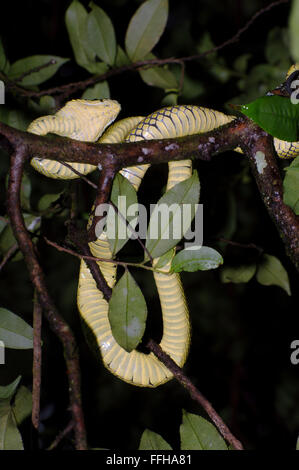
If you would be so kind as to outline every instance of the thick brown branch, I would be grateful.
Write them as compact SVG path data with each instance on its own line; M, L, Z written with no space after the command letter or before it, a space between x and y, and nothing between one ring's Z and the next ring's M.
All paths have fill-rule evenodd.
M103 205L109 203L110 195L114 178L116 174L115 168L107 167L108 168L100 172L96 198L94 204L92 221L89 229L88 230L88 241L95 241L98 237L96 234L96 229L97 225L105 216L104 214L100 215L97 213L97 209Z
M80 376L79 360L75 338L71 330L67 324L57 311L55 306L48 292L45 281L43 272L40 266L34 246L25 226L20 207L20 193L21 181L26 157L27 149L24 144L20 143L17 149L11 156L11 163L7 201L7 206L12 228L16 239L23 254L26 265L28 269L31 281L36 291L42 309L49 323L51 328L63 344L69 384L69 391L71 408L73 417L75 424L75 433L76 447L79 451L87 448L84 420L81 403Z
M274 221L285 244L287 252L295 265L299 270L299 217L294 214L290 207L286 206L283 201L282 188L282 180L275 159L275 154L271 137L256 125L246 118L239 118L226 125L208 133L173 139L166 139L117 144L101 144L76 141L61 137L42 137L16 130L4 124L0 124L0 134L4 135L13 148L26 144L27 152L23 157L28 159L33 156L42 154L45 158L68 162L89 163L95 165L100 164L102 169L102 180L109 180L109 185L105 183L107 189L111 182L111 176L121 169L138 164L154 164L191 158L209 161L213 155L241 146L249 160L263 200L271 217ZM259 152L264 153L265 162L260 163L261 156ZM108 194L105 190L105 200Z
M116 172L123 168L139 164L155 164L190 158L210 161L212 155L237 147L240 138L239 123L247 120L235 120L231 123L208 133L170 139L150 140L130 143L110 144L103 144L77 141L63 137L39 136L21 131L4 124L0 122L0 132L11 144L13 148L26 144L27 152L24 158L29 159L37 155L41 155L45 158L62 162L88 163L96 166L100 165L103 171Z
M36 294L34 297L33 322L33 328L34 332L33 343L33 375L32 398L32 423L34 427L38 430L40 418L40 403L41 381L42 354L41 347L41 338L42 316L42 311L40 303Z
M274 222L283 241L287 254L292 260L299 271L299 216L296 216L292 209L283 202L283 187L281 175L278 167L274 148L272 138L253 123L249 123L242 135L242 142L241 146L248 159L262 199L270 216Z
M93 144L68 140L63 138L52 140L46 137L39 137L17 131L3 125L0 129L13 146L17 146L18 150L12 155L12 162L9 189L8 207L13 229L29 269L32 282L37 290L42 307L45 311L53 329L61 339L65 347L67 364L70 375L74 368L73 358L75 344L68 327L59 316L46 290L41 269L38 263L32 242L27 232L20 212L19 193L22 172L26 158L39 153L42 145L44 157L60 160L84 162L103 165L100 188L104 180L106 189L99 200L106 201L110 192L112 176L123 167L131 166L137 163L158 163L190 157L208 160L215 154L240 146L247 155L264 202L280 233L288 252L296 266L299 267L299 220L288 206L283 203L282 190L282 182L276 162L272 138L246 118L237 119L228 125L206 134L177 139L150 141L128 144ZM204 403L219 428L227 440L234 439L221 421L219 421L211 405L201 396L200 401ZM111 295L111 289L97 281L98 286L104 293L107 301ZM79 244L80 252L86 256L90 256L87 243L83 239L83 245ZM198 397L198 392L191 383L181 376L184 385L188 384ZM71 402L78 404L76 393ZM240 444L235 441L234 446L241 449ZM92 276L99 277L99 269ZM161 353L163 358L163 351L156 350L157 355ZM68 341L63 337L68 334Z
M235 438L229 429L215 410L210 403L201 393L184 373L182 369L172 360L170 356L163 351L160 346L151 339L147 342L147 346L156 356L173 374L177 381L183 385L189 392L191 397L201 405L214 423L221 434L236 450L243 450L243 447L240 441Z

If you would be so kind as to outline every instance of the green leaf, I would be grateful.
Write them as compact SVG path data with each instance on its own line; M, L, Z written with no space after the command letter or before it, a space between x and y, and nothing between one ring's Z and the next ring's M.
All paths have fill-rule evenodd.
M264 96L246 105L240 106L240 111L254 121L263 129L271 135L283 140L291 142L299 140L299 108L298 104L292 104L290 98L274 95L272 96Z
M27 174L24 172L22 177L21 186L21 195L20 193L21 199L21 207L26 210L30 210L30 204L31 186L31 182ZM9 175L8 173L6 177L5 184L6 190L8 189Z
M4 71L5 67L7 63L7 61L4 48L3 45L2 39L0 39L0 71Z
M25 223L26 228L31 232L34 232L40 228L41 220L41 218L42 217L29 214L23 213L23 215Z
M244 92L230 101L230 103L238 104L241 102L249 102L254 100L276 87L278 83L282 83L285 79L285 73L290 64L285 62L278 66L278 64L274 65L268 64L259 64L250 68L247 72L237 83L238 88Z
M17 424L18 425L20 425L27 417L31 415L32 409L32 395L30 391L26 387L22 386L20 386L16 394L14 402L12 408Z
M262 258L261 263L258 267L256 278L259 283L266 286L273 285L278 286L282 288L286 291L288 295L291 295L289 280L288 275L285 269L278 258L272 255L264 254Z
M89 42L95 54L102 60L109 65L113 65L115 61L116 55L116 41L114 29L113 25L108 15L99 7L93 3L90 4L92 11L88 14L87 26L88 36Z
M14 237L10 224L7 224L5 228L2 231L0 237L0 251L4 256L10 248L17 243Z
M46 194L41 197L38 203L38 211L42 212L45 211L50 208L50 206L60 198L62 193L57 193L55 194Z
M112 205L109 208L106 224L107 234L111 252L114 255L124 246L130 237L132 232L127 228L126 219L130 225L134 230L138 222L138 218L134 215L127 215L127 209L135 204L137 208L138 200L136 191L126 178L119 174L118 173L114 180L111 193L111 200L118 209L119 214L118 215Z
M196 211L195 205L198 204L200 187L198 176L196 170L191 177L177 184L162 196L156 205L151 215L147 234L146 247L154 259L167 252L177 244L189 228ZM182 209L183 205L190 205L190 217L185 216ZM148 259L147 254L144 259Z
M9 401L1 400L0 403L0 450L23 450L23 445L21 437L17 427L16 422L12 409L11 409Z
M147 314L147 308L145 300L141 291L129 271L126 271L114 288L112 294L109 304L109 319L113 335L120 346L129 352L136 348L140 341L144 333Z
M294 160L286 169L286 174L284 178L283 183L284 192L283 197L284 203L290 206L296 215L299 215L299 156L294 159Z
M0 105L0 121L12 127L17 128L17 129L26 131L30 122L30 118L21 110L18 110L10 109L4 105Z
M125 66L130 64L130 60L127 55L122 48L118 45L117 48L117 50L115 64L116 67L120 67Z
M207 32L204 32L201 38L197 47L197 52L200 54L204 53L214 48L215 46L211 38L211 36L210 32L206 31ZM214 62L217 56L217 52L209 53L206 57L207 61Z
M9 109L5 105L1 105L0 108L0 122L7 124L8 118Z
M8 116L7 124L17 129L22 130L26 130L29 124L30 120L25 114L22 110L10 110Z
M93 86L88 87L84 92L81 98L84 99L88 100L101 99L108 99L110 98L110 94L109 85L107 81L103 81L98 83Z
M172 450L172 447L158 434L147 429L143 432L143 433L141 437L139 448L138 450Z
M51 62L51 64L44 67L39 70L28 74L22 80L17 82L19 84L25 86L33 86L38 85L44 82L50 78L56 73L60 66L69 60L68 58L63 58L55 56L49 55L36 55L24 58L17 61L11 65L9 71L8 76L10 80L15 80L25 73L26 74L36 67L40 67Z
M25 173L23 173L21 187L21 207L26 210L30 210L30 204L31 186L31 182L27 174Z
M252 55L253 54L247 53L241 55L234 61L234 65L233 66L236 71L242 73L243 75L246 71L248 66L248 61L251 59Z
M220 58L218 63L211 63L210 67L209 68L209 73L218 81L222 83L226 83L234 74L231 70L225 63L224 59Z
M14 394L18 386L21 379L21 376L18 376L12 383L6 386L0 386L0 400L5 400L9 399L10 400Z
M194 414L189 413L183 410L183 419L182 424L180 427L181 450L227 450L227 445L215 427L209 422L203 418Z
M140 70L139 73L142 79L147 85L152 86L158 87L167 90L178 90L178 84L175 77L171 71L166 66L160 67L157 66L143 70Z
M5 218L0 218L0 235L1 233L7 225L8 224L7 220L3 219Z
M161 105L166 106L174 106L178 104L178 92L173 92L175 93L167 93L163 98L161 102Z
M205 92L205 88L203 84L198 79L194 79L190 77L186 72L184 75L183 86L181 92L182 97L186 100L191 101L198 98L199 96L203 96ZM181 73L181 69L176 69L179 70L179 76L177 72L176 74L177 80L181 79L180 78Z
M299 20L299 0L293 0L292 3L289 19L289 28L290 48L291 54L294 60L294 61L298 62L299 60L299 32L298 28Z
M199 270L204 271L218 268L223 262L223 258L217 251L212 248L203 246L199 249L188 248L181 251L175 256L172 262L171 271L174 272L182 272L180 271L194 272Z
M171 249L163 255L157 259L157 261L154 266L156 270L157 269L160 269L164 267L166 265L171 262L175 254L175 250L173 249Z
M143 59L153 48L159 40L165 28L168 16L168 0L147 0L139 7L131 19L126 33L125 42L125 46L127 54L133 62Z
M41 115L45 115L54 114L56 109L56 103L55 99L51 96L47 95L41 97L38 103L36 102L37 101L32 99L28 100L28 104L30 108L31 109L36 113Z
M220 275L222 283L231 283L229 282L238 283L247 283L255 275L256 269L256 264L248 264L250 265L230 266L224 266L221 271Z
M289 45L289 41L284 41L284 37L286 36L286 30L279 27L274 27L268 34L266 47L265 48L265 54L266 58L269 63L274 65L278 65L285 60L286 56L285 52Z
M5 227L0 236L0 253L5 254L13 245L17 243L11 228L10 224ZM32 232L36 231L40 226L41 218L39 217L34 216L30 214L23 213L23 215L27 229ZM15 261L21 258L14 257L14 261Z
M81 66L88 70L91 73L96 73L95 53L91 47L88 40L87 28L88 14L83 5L78 0L73 0L66 12L65 19L67 29L74 54L76 62Z
M145 83L150 86L155 86L167 90L178 90L179 86L175 76L168 68L167 66L156 66L139 71L140 76ZM146 56L146 60L151 60L157 57L153 54L149 54Z
M4 343L6 348L19 349L29 349L33 348L33 330L31 326L26 323L23 319L6 309L4 308L0 308L0 338Z

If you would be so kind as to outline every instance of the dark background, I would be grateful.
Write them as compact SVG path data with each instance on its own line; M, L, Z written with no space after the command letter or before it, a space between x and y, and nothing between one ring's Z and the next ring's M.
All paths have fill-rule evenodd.
M245 160L234 152L217 156L211 163L195 163L201 180L201 201L204 205L204 244L216 248L222 253L226 264L255 261L259 252L219 243L219 237L229 233L227 226L234 226L229 238L241 243L254 243L281 260L289 274L293 296L289 297L281 288L260 286L255 279L246 284L224 284L220 282L219 271L186 273L182 277L189 305L193 331L191 348L185 371L220 414L236 436L250 449L294 449L299 427L299 369L290 362L290 343L298 337L298 275L284 252L283 245L262 203ZM203 410L191 400L183 388L173 381L155 389L137 388L118 380L103 367L101 360L90 351L83 336L76 304L76 296L79 262L68 255L56 252L41 240L38 245L49 288L61 313L74 329L79 343L82 371L83 400L90 446L114 449L137 449L142 432L147 428L159 433L176 449L179 445L179 429L182 409L205 416ZM90 74L75 64L64 21L64 13L70 2L38 0L14 3L3 0L1 5L0 32L10 62L35 54L51 54L71 58L45 86L57 85L87 78ZM209 32L214 43L219 44L235 34L255 12L270 2L266 1L191 1L170 0L170 14L167 29L155 51L160 58L194 54L204 33ZM232 70L234 62L241 54L250 54L248 75L254 66L266 63L265 49L270 31L274 28L287 28L290 5L282 5L261 17L241 38L239 42L226 48L215 58L193 62L186 65L186 74L203 88L195 97L180 96L179 103L188 102L224 110L224 104L240 95L236 75L222 82L210 72L213 63L223 61L227 70ZM46 447L69 420L67 384L61 346L44 321L42 415L40 446ZM122 103L122 117L149 113L160 107L164 91L144 85L137 73L130 72L109 80L111 97ZM1 305L20 315L31 324L33 293L23 261L14 261L0 273L1 291ZM22 374L22 383L31 388L32 352L7 350L7 366L1 366L0 384L10 383L18 374ZM159 340L161 325L159 304L151 274L133 271L148 303L149 317L147 335ZM104 0L99 3L113 21L119 43L122 44L127 24L141 1ZM166 180L166 166L157 166L149 171L140 191L140 201L147 203L156 201ZM38 199L47 192L55 193L67 188L68 183L49 180L27 168L32 184L32 206L36 207ZM42 234L53 240L62 241L66 233L63 216L42 221ZM94 195L84 183L80 183L81 211L87 214ZM1 214L5 211L4 190L8 161L4 154L0 162ZM38 445L33 437L28 419L21 429L26 449ZM9 97L8 104L13 107L24 106L24 102ZM126 256L137 256L135 245L128 245ZM61 445L62 449L72 448L72 440L66 439ZM289 52L286 47L285 56L289 60Z

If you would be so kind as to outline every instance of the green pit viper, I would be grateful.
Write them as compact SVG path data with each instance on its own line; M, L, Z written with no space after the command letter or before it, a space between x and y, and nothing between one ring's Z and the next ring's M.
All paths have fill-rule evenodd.
M102 100L71 100L54 115L40 117L29 125L28 132L40 135L53 133L77 140L104 143L134 142L142 140L173 138L207 132L232 121L235 117L214 110L192 105L179 105L162 108L146 117L129 117L110 125L116 118L121 108L117 101L106 99ZM173 374L151 353L145 354L136 350L127 353L114 339L108 317L108 302L104 299L103 294L98 288L84 260L81 260L77 299L80 314L94 334L101 353L104 365L119 378L134 385L145 387L155 387L171 379ZM190 341L190 326L188 310L179 274L169 274L170 262L157 272L153 273L160 300L163 319L163 335L160 346L181 368L184 364L188 353ZM79 176L71 169L56 161L44 159L39 155L30 160L34 168L41 173L52 178L72 179ZM170 162L167 186L167 191L178 183L190 177L192 172L191 160ZM97 240L89 244L92 255L98 258L112 260L112 255L106 236L103 232ZM274 138L275 149L280 158L295 158L299 153L299 142L287 142ZM124 169L120 173L134 186L136 192L149 165L139 165ZM108 285L112 288L116 281L116 265L110 262L100 261L98 265ZM85 175L98 167L88 164L70 163L69 165L81 174ZM299 70L298 63L288 71L286 81ZM158 259L154 259L153 266L157 265Z

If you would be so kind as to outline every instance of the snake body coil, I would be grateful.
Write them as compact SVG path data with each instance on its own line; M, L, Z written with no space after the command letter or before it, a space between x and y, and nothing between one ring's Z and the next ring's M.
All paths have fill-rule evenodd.
M114 339L108 317L108 303L103 297L103 293L98 289L92 275L83 260L80 269L78 292L78 306L82 316L94 334L101 353L104 364L111 372L126 382L140 386L154 387L171 379L172 373L152 354L144 354L136 350L127 353ZM191 105L181 105L163 108L146 117L135 117L124 119L112 125L98 141L102 143L133 142L143 140L171 138L207 132L232 121L234 117L209 109ZM113 100L94 101L72 100L54 116L46 116L33 121L27 131L42 135L51 132L78 140L97 141L107 127L116 118L121 106ZM164 272L153 272L161 304L163 319L163 335L160 345L179 366L183 366L187 356L190 342L190 325L185 298L179 275L169 273L170 262L162 268ZM40 156L34 158L31 163L40 172L52 178L75 178L79 176L71 169L58 162L47 160ZM169 162L169 171L167 190L171 189L174 185L190 177L192 173L191 160ZM88 244L94 257L111 260L112 256L106 235L102 233L95 242ZM285 142L275 138L274 143L276 151L281 158L296 157L299 153L299 142ZM121 174L129 180L137 191L149 164L122 169ZM97 262L110 288L114 287L116 276L116 266L110 262ZM83 175L97 168L92 165L73 163L68 164ZM154 259L153 266L157 263L159 259Z
M95 335L98 344L101 352L104 364L111 372L125 381L140 386L155 387L171 379L173 374L151 353L145 354L134 350L129 353L119 346L113 336L108 317L108 304L103 297L102 292L98 290L95 282L84 261L82 261L79 278L78 299L78 305L82 316ZM229 118L223 114L195 106L190 105L168 107L153 113L140 121L126 137L127 142L185 136L208 131L228 122ZM188 311L183 289L178 274L168 274L170 263L163 267L164 273L153 272L161 304L163 319L163 335L160 346L179 366L183 366L187 356L190 340L190 327ZM167 190L171 189L174 185L190 177L192 173L192 165L191 160L169 162L169 173L167 185ZM122 175L128 179L137 191L149 165L141 165L121 170ZM102 234L96 241L89 244L92 253L94 257L111 259L112 255L107 238ZM119 137L122 141L124 136L122 130L126 120L115 124L100 140L100 142L116 142ZM115 282L116 268L112 263L98 262L99 266L109 286L113 287ZM153 265L157 263L159 259L155 259Z
M62 136L66 136L75 140L95 142L104 131L116 118L120 110L120 106L118 102L113 100L95 100L91 101L85 100L71 100L54 115L43 116L33 121L29 126L27 131L38 135L45 135L49 133L53 133ZM46 176L53 178L66 179L78 178L78 174L72 171L70 167L84 175L94 171L97 167L89 164L75 163L71 163L66 166L57 161L45 159L36 156L31 161L32 166L38 171Z

